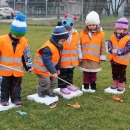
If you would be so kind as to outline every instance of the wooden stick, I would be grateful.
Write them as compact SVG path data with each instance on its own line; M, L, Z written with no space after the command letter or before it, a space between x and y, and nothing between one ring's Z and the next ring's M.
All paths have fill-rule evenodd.
M75 87L78 89L80 89L78 87L66 81L59 77L56 77L66 83Z
M0 66L1 66L11 69L18 71L23 73L23 71L17 69L4 65L0 64Z

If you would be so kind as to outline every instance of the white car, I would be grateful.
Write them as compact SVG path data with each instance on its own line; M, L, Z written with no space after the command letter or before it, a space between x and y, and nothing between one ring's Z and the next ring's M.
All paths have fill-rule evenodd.
M11 14L9 10L5 10L4 8L0 8L0 19L6 18L9 19L11 18Z
M14 18L15 16L15 12L12 8L8 7L5 7L3 8L11 13L11 18Z
M9 10L11 14L11 18L13 18L17 16L17 14L21 13L20 12L11 8L12 7L4 7L5 10Z

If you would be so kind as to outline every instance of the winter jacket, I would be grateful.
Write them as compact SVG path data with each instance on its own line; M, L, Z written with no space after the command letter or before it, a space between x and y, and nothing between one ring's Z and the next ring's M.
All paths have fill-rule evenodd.
M106 59L106 43L104 39L104 33L103 33L101 28L100 27L94 32L90 32L90 31L86 29L87 30L82 30L80 34L81 48L82 46L83 59L81 63L80 61L79 67L82 71L91 72L96 72L101 71L100 62L101 61L105 61Z
M34 60L34 67L33 65L34 71L35 73L43 76L52 76L50 75L56 73L56 68L55 68L58 63L59 63L60 57L60 52L58 47L54 44L48 40L41 48L37 50ZM51 40L52 42L52 39Z
M110 61L114 64L122 64L122 63L126 65L128 65L129 58L129 54L127 53L130 53L130 35L128 34L121 34L119 37L115 31L114 33L111 37L110 41L108 43L108 52L110 52L110 57L112 54L112 50L115 48L117 48L117 56L113 56L115 57L119 58L117 57L122 57L121 59L122 59L120 62L116 60L110 58ZM127 64L125 61L121 61L124 59L122 56L125 56L126 54L128 57ZM119 43L116 45L115 44L114 40L115 41ZM115 37L115 40L114 39Z
M19 77L24 75L23 68L22 57L24 56L25 63L27 68L28 68L28 70L32 68L32 59L31 57L29 48L27 42L28 42L26 38L23 37L18 40L19 39L15 40L17 39L11 37L11 34L7 35L0 36L0 64L3 64L0 67L0 74L3 76L10 76L14 75L15 77ZM8 66L9 67L11 68L9 69ZM13 68L15 69L11 69L12 68ZM21 71L16 71L19 70ZM3 65L5 66L2 66Z

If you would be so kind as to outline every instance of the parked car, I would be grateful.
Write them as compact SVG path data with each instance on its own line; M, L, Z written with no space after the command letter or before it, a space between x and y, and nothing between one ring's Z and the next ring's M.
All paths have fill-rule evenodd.
M17 14L21 13L20 12L11 8L12 7L5 7L4 6L5 10L9 10L11 14L11 18L13 18L17 16Z
M11 18L11 14L9 10L5 10L4 8L0 8L0 19L6 18L9 19Z
M15 16L15 12L12 8L8 7L4 7L4 9L9 11L11 14L11 18L14 18Z

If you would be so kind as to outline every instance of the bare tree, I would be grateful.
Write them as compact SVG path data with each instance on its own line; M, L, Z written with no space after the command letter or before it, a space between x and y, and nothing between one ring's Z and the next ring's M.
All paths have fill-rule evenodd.
M115 0L110 0L111 4L111 8L113 13L114 14L112 15L117 17L118 15L119 7L120 9L121 5L127 0L118 0L119 1ZM128 2L129 1L127 1L127 2Z
M57 19L61 18L60 17L60 2L61 4L62 0L48 0L49 2L53 2L57 10Z
M110 1L106 0L104 7L105 10L108 16L110 16L111 3L113 1Z
M95 11L100 15L101 15L104 8L107 0L84 0L84 13L86 14L93 10Z

